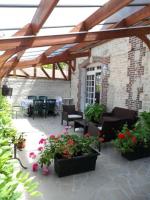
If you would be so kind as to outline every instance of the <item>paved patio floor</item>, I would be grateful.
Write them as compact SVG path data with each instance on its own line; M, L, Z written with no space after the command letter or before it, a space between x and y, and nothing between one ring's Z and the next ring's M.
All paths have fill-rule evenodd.
M36 177L35 180L39 182L39 191L43 193L42 197L30 198L26 193L23 200L29 200L33 199L40 200L150 200L150 158L146 158L133 161L128 161L121 157L120 153L115 149L111 143L106 143L102 145L101 155L98 157L95 171L88 172L76 175L59 178L55 173L52 166L50 166L51 174L47 176L42 175L40 171L38 172L32 172L31 165L33 161L28 156L31 151L36 151L38 146L38 142L41 137L47 136L51 134L57 134L63 131L64 127L60 123L60 118L58 115L57 117L39 118L31 119L33 118L27 118L13 119L14 123L18 130L25 133L27 139L27 143L26 148L22 151L18 153L24 165L29 168L25 171L29 171L31 175ZM76 132L78 134L82 133Z

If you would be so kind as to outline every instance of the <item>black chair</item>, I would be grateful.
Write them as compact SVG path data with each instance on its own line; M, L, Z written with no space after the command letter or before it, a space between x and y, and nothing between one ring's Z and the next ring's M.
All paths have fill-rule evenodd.
M33 101L32 114L34 120L35 115L41 116L45 116L46 118L46 107L44 101L45 100L41 100L37 99L39 100L35 100Z
M83 113L79 111L76 111L75 109L75 105L63 105L62 108L63 109L62 112L61 124L63 124L63 120L67 121L67 126L69 123L69 121L73 121L79 119L83 119Z
M46 103L46 101L48 97L46 96L39 96L38 100L39 99L40 100L44 100Z
M46 102L46 117L48 115L52 115L50 114L55 115L56 101L56 99L47 99Z
M36 100L37 98L37 96L31 95L32 96L28 96L28 99Z

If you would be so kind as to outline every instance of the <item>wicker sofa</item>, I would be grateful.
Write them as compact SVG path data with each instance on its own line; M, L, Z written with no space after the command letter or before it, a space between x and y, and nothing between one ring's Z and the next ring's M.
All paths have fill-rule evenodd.
M95 124L91 122L88 125L88 132L92 135L98 134L99 133L104 137L105 141L109 141L116 138L116 135L117 131L121 130L124 124L127 123L129 128L132 128L133 125L133 123L134 125L138 118L138 114L137 111L131 110L124 108L119 107L115 107L112 111L113 112L107 113L103 113L102 117L100 120L99 124Z

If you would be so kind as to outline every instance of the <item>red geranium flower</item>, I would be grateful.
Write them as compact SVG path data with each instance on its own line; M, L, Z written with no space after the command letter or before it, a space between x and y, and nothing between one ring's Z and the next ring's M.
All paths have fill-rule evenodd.
M72 145L74 145L75 142L71 139L70 138L67 142L67 144Z
M125 137L126 136L122 133L119 133L118 136L119 139L124 139Z
M131 134L129 130L128 129L125 133L126 135L131 136Z
M135 144L137 141L137 139L134 135L132 138L132 142Z

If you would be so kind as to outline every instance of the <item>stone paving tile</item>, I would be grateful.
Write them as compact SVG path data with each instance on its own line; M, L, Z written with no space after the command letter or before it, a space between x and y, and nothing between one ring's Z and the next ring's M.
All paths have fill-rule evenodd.
M39 118L31 119L33 118L24 118L14 119L14 124L18 130L25 133L27 140L27 145L24 151L18 152L18 154L22 161L24 165L28 166L28 170L31 174L31 176L35 176L35 178L39 183L39 189L43 194L43 196L34 199L39 200L78 200L76 199L88 200L150 200L150 158L146 158L133 161L128 161L123 158L118 151L114 148L112 143L106 143L102 145L101 154L97 159L96 170L94 171L84 173L60 178L56 176L54 171L53 166L54 165L50 166L51 174L48 176L43 176L40 172L36 173L32 172L31 167L32 160L28 158L29 152L37 150L38 142L41 137L45 137L51 134L58 134L64 131L64 125L62 126L60 122L60 116L55 117ZM32 200L26 193L23 200ZM77 130L76 134L82 134L81 130ZM71 134L73 131L73 127L69 131Z

